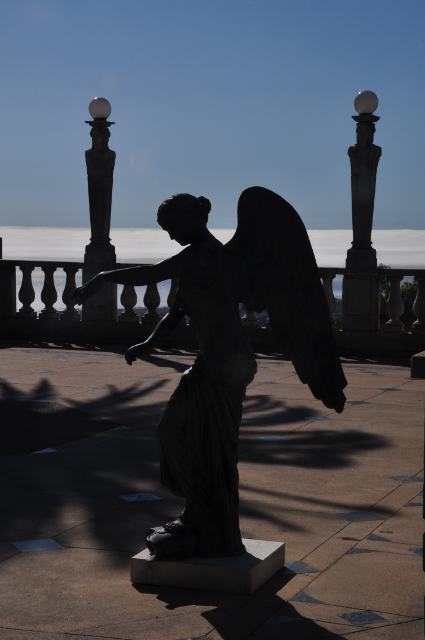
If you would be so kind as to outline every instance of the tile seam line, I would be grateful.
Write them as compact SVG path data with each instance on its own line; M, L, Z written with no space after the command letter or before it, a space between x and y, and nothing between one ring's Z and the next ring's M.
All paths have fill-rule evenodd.
M96 551L112 553L120 553L134 555L140 551L134 550L130 551L126 550L114 549L103 548L93 547L89 547L74 545L68 545L62 544L63 548L68 549L83 550L92 551Z
M301 561L303 561L311 554L335 537L336 533L339 533L352 524L352 522L348 522L347 524L335 533L330 536L315 548L304 556ZM403 505L393 513L389 515L374 528L372 532L374 532L378 527L383 525L388 519L392 517L401 510L405 506ZM323 573L336 564L346 552L345 552L333 562L324 569L321 573ZM382 498L381 500L383 500L393 493L400 486L406 483L402 483L397 487L396 487ZM367 537L371 533L369 533L357 542L363 542ZM379 501L365 511L368 511L381 502ZM350 549L354 548L357 545L352 545ZM408 555L406 554L398 554L401 555Z
M105 640L134 640L134 638L126 638L122 636L102 636L90 634L82 634L81 632L59 631L60 632L46 630L32 629L28 629L17 627L6 627L0 626L0 631L3 630L8 631L10 630L23 632L27 633L48 634L56 634L59 638L59 635L66 635L72 637L97 638L101 638Z
M99 518L119 510L129 507L133 503L129 503L120 505L112 509L103 512L99 514L81 522L69 528L54 534L52 537L53 540L54 538L63 535L79 527L87 524Z
M398 616L402 618L407 618L404 620L400 620L399 622L389 623L392 624L406 624L406 623L424 619L424 616L411 616L403 614L388 611L384 611L376 610L380 613L388 615L394 615ZM364 611L366 610L362 607L349 606L345 605L341 608L343 608L355 611ZM330 604L325 602L321 602L320 605L322 607L334 607L339 605ZM317 604L315 603L305 603L308 604ZM376 612L374 608L373 612ZM387 624L382 626L388 626Z
M367 510L368 511L379 505L379 503L383 501L384 500L398 489L405 484L412 484L410 483L400 482L395 488L385 495L378 501L370 506ZM401 510L405 505L404 503L402 506L397 509L390 515L385 520L393 516ZM424 470L425 469L421 469L415 474L413 474L415 478L419 473L423 474Z
M386 624L379 624L373 623L373 626L370 626L371 623L367 624L359 625L357 629L353 629L347 633L344 630L344 634L351 635L358 633L363 633L367 630L370 631L375 629L392 627L401 625L410 624L411 622L415 622L419 620L423 620L423 617L415 617L409 620L397 622ZM399 615L401 614L396 614L385 612L389 615ZM384 611L380 613L385 613Z
M16 553L12 553L11 555L7 557L2 559L0 562L0 564L7 561L16 556L21 554L23 552L19 550L18 549ZM1 626L0 629L2 628Z
M135 618L129 622L119 623L124 625L138 623L142 623L147 621L156 619L161 620L171 617L166 613L163 615L154 615L148 618ZM191 615L186 612L180 613L173 613L172 616L174 618ZM107 625L98 625L97 629L103 629L111 623ZM109 636L88 636L90 637L109 638ZM233 609L236 607L229 606L224 607L224 609ZM197 608L200 608L204 605L192 605ZM117 640L125 640L127 639L120 636ZM181 587L171 587L174 589L184 589ZM215 630L214 626L208 633L210 633ZM236 613L235 611L233 614L229 614L229 618ZM160 586L158 585L143 585L146 586ZM130 640L136 640L133 636ZM223 592L213 592L216 593L225 593ZM230 592L228 595L232 595ZM244 595L250 595L249 593ZM241 606L245 606L246 602L245 604Z

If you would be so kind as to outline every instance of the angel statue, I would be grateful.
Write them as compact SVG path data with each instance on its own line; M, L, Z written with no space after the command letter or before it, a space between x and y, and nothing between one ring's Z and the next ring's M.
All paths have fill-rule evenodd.
M335 348L327 303L306 229L294 208L278 195L262 187L251 187L243 192L238 202L238 227L232 239L224 247L206 228L211 205L208 199L184 193L168 197L158 209L158 224L185 249L176 255L157 264L102 272L75 291L74 298L80 305L106 282L140 286L180 277L178 292L168 313L163 317L147 340L128 349L124 357L129 365L165 340L186 315L194 320L198 329L199 351L194 363L182 376L166 407L158 426L161 482L174 494L185 498L185 507L179 517L165 525L148 530L146 540L151 560L182 559L196 555L203 557L236 556L244 552L239 526L238 507L238 434L242 416L242 402L248 384L253 380L257 367L250 341L241 321L239 303L243 302L249 310L267 310L279 351L292 361L299 377L327 407L342 413L345 401L343 392L346 382Z

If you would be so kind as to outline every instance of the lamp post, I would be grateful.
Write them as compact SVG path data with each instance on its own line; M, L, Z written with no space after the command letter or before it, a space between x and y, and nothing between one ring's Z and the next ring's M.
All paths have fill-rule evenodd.
M354 105L358 115L352 116L356 123L356 144L348 149L351 168L351 188L353 237L352 246L347 252L346 265L346 273L343 280L342 329L346 331L373 332L379 330L379 308L380 286L377 270L377 258L371 240L377 169L382 149L374 143L375 124L380 118L373 114L378 105L378 98L373 91L361 91L355 96Z
M353 232L352 248L347 253L347 267L356 269L376 268L376 252L372 247L371 237L375 194L377 168L382 150L373 143L375 130L375 124L380 118L373 114L378 105L378 99L375 93L371 91L362 91L357 94L354 101L354 106L358 114L357 116L352 116L356 123L356 144L348 149L351 167L352 220Z
M111 111L111 104L104 98L96 97L89 103L89 112L93 119L85 122L91 126L92 147L85 152L87 171L91 234L90 243L86 246L84 259L83 276L83 283L101 271L114 269L116 265L115 249L109 238L111 219L113 176L116 154L108 146L110 134L109 129L113 122L108 121ZM96 294L83 304L82 313L82 319L92 321L114 321L116 317L117 300L115 284L107 284Z

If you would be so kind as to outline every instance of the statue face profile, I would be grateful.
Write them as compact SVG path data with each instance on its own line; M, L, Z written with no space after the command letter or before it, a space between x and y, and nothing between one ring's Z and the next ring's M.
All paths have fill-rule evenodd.
M195 241L205 231L208 218L208 213L201 212L202 205L197 198L188 194L179 194L166 200L160 207L158 211L158 223L169 235L171 240L174 240L182 246L188 245Z

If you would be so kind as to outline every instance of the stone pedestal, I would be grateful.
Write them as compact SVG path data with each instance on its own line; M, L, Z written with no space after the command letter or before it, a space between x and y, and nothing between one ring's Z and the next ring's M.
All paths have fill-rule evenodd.
M88 299L82 306L82 320L87 321L110 322L116 321L117 311L117 285L114 283L107 283L102 286L100 291ZM86 246L82 278L83 284L100 272L115 269L116 267L116 260L115 247L109 243L92 243Z
M246 553L233 558L202 558L194 557L186 560L174 561L162 561L148 562L149 552L147 548L132 558L131 563L131 579L132 583L162 586L167 586L246 594L252 593L284 566L285 558L285 543L244 539L243 542L246 548Z
M416 354L412 356L411 361L411 378L418 378L425 379L425 351Z
M379 318L380 308L380 283L377 271L377 263L376 252L373 248L365 249L356 249L352 248L347 251L346 267L347 271L343 279L342 308L342 331L351 331L374 332L379 330L380 322Z

